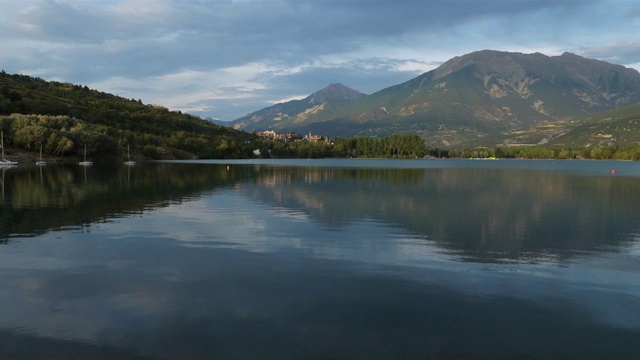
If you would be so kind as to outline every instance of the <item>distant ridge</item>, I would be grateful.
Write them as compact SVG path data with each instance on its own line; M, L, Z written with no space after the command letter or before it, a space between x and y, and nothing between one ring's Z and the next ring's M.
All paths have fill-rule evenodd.
M339 83L331 83L331 84L301 100L294 100L283 103L279 103L274 105L251 113L232 122L234 128L247 131L257 131L273 129L282 130L284 124L291 122L303 122L309 114L323 110L325 103L336 103L354 101L366 97L366 95Z

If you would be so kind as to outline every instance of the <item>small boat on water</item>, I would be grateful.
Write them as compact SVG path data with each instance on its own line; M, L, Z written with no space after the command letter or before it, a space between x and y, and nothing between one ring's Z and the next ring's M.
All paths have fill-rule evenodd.
M40 155L39 160L34 163L38 166L45 166L47 165L47 161L46 160L42 160L42 145L40 145Z
M4 144L3 140L4 136L3 132L0 132L0 145L1 153L0 166L4 166L5 167L10 166L14 166L18 165L18 163L14 161L12 161L5 159L4 154Z
M136 161L131 160L130 153L129 144L127 148L128 154L128 161L125 161L123 165L132 166L136 165Z
M8 167L9 166L17 166L18 164L17 162L8 160L0 160L0 166Z
M84 161L78 162L78 165L83 166L92 166L93 164L93 162L91 161L87 161L86 158L86 146L85 144L84 153Z

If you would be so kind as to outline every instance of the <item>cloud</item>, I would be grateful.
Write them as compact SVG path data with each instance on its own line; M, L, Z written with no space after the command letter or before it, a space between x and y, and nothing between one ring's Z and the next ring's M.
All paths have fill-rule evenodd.
M605 61L617 64L623 64L629 66L640 63L640 39L636 39L632 41L622 41L599 47L583 47L578 49L578 52L582 55L589 58L596 58Z
M211 109L210 102L241 99L250 97L252 93L264 89L264 84L251 80L259 73L265 71L261 64L245 64L247 65L209 71L183 70L158 76L150 76L135 80L124 77L113 77L91 84L96 88L104 89L128 98L136 98L135 94L146 93L145 102L169 107L171 109L197 113Z
M640 3L614 1L547 1L543 0L493 1L376 1L372 0L330 1L271 0L251 1L112 0L108 1L3 1L0 17L0 65L4 70L86 85L108 92L202 115L231 120L281 99L289 99L314 92L333 82L339 82L367 94L407 80L433 68L452 57L478 50L486 49L555 55L567 51L627 65L639 64L638 49L640 22Z

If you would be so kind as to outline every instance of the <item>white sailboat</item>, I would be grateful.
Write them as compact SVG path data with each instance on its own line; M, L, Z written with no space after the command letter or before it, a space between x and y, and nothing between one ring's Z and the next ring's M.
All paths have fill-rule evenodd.
M0 166L14 166L18 165L18 163L14 161L6 160L4 156L4 153L3 132L0 132L0 143L1 153Z
M132 161L130 155L130 153L129 144L127 148L128 152L128 161L125 161L123 165L132 166L136 165L136 161Z
M1 171L0 182L1 192L2 196L1 199L4 200L5 196L5 172L7 168L8 167L2 166L0 166L0 173Z
M86 146L85 144L84 153L84 161L78 162L78 165L83 166L92 166L93 164L93 162L91 161L87 161L86 158Z
M42 144L40 144L40 155L39 160L34 163L38 166L45 166L47 165L47 161L46 160L42 160Z

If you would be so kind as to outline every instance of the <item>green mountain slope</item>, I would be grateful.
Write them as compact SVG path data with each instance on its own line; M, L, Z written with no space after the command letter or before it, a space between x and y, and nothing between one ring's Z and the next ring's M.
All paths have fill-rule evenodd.
M630 106L583 117L569 121L543 124L523 131L508 132L485 138L481 145L490 146L539 146L559 148L568 148L614 146L625 148L640 145L640 102Z
M605 146L616 145L620 147L626 147L634 145L640 145L640 103L623 108L609 111L586 117L580 122L576 122L570 126L570 131L563 136L550 139L550 143L555 145L574 146Z
M328 101L313 108L305 107L297 114L289 114L289 118L275 121L272 117L264 116L252 124L251 130L277 129L281 131L316 132L331 136L376 135L382 136L392 133L417 133L434 145L444 146L473 144L489 136L508 131L524 130L541 124L560 122L640 102L640 73L632 69L567 53L552 57L541 54L523 54L485 50L451 59L436 69L399 85L393 86L353 101ZM237 120L235 128L244 129L244 124Z
M89 155L117 157L129 144L135 155L154 158L235 157L250 156L250 149L241 145L256 138L252 135L217 125L194 116L171 111L161 106L144 105L140 100L128 99L90 89L84 86L45 80L23 75L10 75L2 71L0 75L0 125L5 135L5 142L8 147L30 150L41 145L45 154L60 155L80 154L87 144Z

